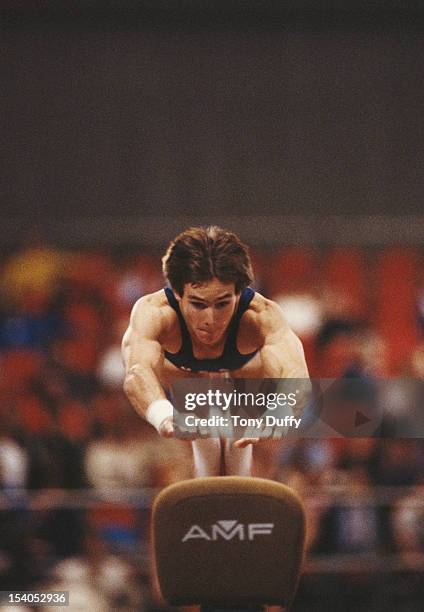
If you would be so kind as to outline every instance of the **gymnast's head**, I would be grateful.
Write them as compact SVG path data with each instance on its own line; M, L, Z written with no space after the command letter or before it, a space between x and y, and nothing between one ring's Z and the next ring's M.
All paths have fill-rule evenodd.
M215 226L190 228L178 235L170 244L162 261L164 274L179 301L181 310L190 330L202 343L213 344L219 341L224 333L237 306L239 295L253 280L253 273L248 248L236 234Z

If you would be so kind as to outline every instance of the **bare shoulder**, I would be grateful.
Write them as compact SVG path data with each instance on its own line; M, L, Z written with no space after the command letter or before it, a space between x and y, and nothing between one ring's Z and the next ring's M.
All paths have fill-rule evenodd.
M261 342L261 356L263 371L268 377L299 378L308 378L308 370L301 341L293 331L287 322L280 306L276 303L256 293L248 312L251 323L255 327L257 336Z
M250 304L244 316L246 321L246 325L250 327L252 332L254 332L260 336L264 337L275 331L289 331L290 328L285 318L281 307L275 302L265 297L258 293L256 293Z
M143 296L134 305L131 313L130 324L132 330L145 335L153 336L157 338L168 330L174 321L175 313L168 303L164 290L163 289L153 293Z

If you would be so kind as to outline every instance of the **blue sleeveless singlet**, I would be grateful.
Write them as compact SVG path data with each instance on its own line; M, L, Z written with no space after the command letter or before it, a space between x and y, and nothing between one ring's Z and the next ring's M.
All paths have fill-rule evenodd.
M222 355L218 358L198 359L194 357L192 343L190 335L184 319L180 310L178 302L170 288L165 288L165 293L169 304L177 314L180 326L182 342L180 350L176 353L164 352L165 357L178 368L195 372L203 371L208 372L230 371L239 369L254 357L259 350L246 354L241 354L237 349L237 336L240 320L245 311L248 309L249 305L255 294L254 290L248 287L241 292L237 309L229 325L229 328Z

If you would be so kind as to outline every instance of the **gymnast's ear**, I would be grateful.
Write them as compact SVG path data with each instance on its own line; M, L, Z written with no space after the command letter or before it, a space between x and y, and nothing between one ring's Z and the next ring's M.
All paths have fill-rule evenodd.
M164 598L172 605L207 605L218 606L269 605L290 606L296 591L304 551L305 519L302 503L291 489L279 483L257 478L229 477L212 477L180 482L163 490L155 500L152 520L154 552L159 583Z

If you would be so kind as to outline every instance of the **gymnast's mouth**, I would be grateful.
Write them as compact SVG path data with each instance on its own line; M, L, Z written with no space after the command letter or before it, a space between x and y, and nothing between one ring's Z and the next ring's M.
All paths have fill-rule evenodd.
M197 330L198 334L203 335L207 337L213 337L215 334L215 332L211 330L201 329L200 328Z
M208 330L200 328L197 328L196 333L199 339L205 342L209 343L215 341L219 335L217 330L212 330L208 329Z

